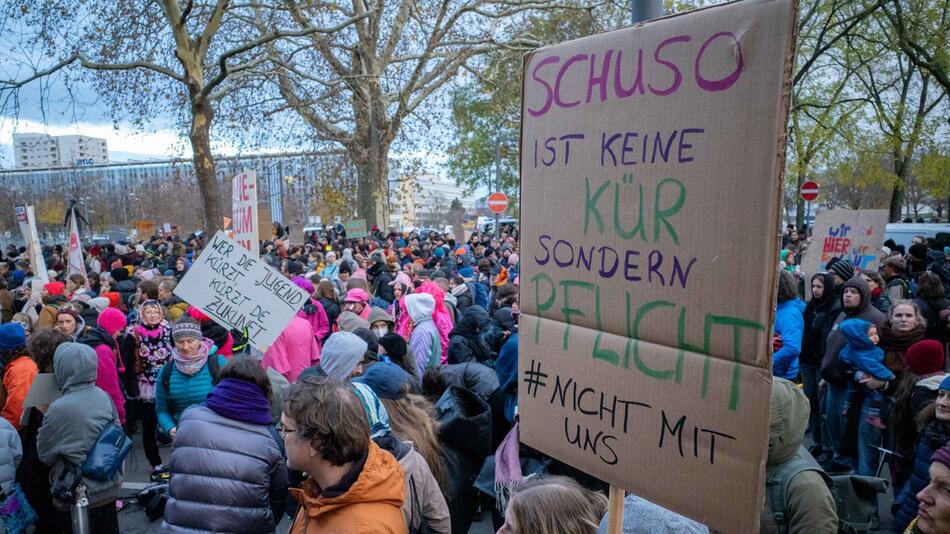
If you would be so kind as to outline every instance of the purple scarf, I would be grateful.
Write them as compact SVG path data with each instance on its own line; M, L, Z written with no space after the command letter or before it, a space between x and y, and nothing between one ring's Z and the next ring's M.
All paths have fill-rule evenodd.
M249 382L243 380L227 378L218 383L208 396L204 404L210 409L224 417L243 422L260 425L266 425L273 424L269 403L257 386Z

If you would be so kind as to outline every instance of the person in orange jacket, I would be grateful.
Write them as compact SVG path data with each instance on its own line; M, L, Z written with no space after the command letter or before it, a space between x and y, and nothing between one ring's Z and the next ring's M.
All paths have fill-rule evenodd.
M0 325L0 363L2 363L2 393L0 393L0 403L2 407L0 415L18 429L23 411L23 404L34 379L39 371L35 362L28 356L26 348L26 336L23 327L18 323L7 323Z
M350 385L329 377L315 376L301 379L288 390L278 429L283 437L287 454L288 468L306 472L309 476L300 489L290 490L300 505L290 532L294 534L404 534L407 530L401 507L405 498L404 474L397 460L389 453L379 448L370 438L370 427L361 401Z

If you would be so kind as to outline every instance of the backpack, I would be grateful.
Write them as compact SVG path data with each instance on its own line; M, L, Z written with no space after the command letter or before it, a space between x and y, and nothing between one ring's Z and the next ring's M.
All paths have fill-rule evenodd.
M842 534L853 534L869 531L876 508L878 493L887 492L888 482L884 479L854 475L829 476L804 447L800 446L798 452L789 460L766 473L766 498L779 533L785 534L790 530L785 512L789 485L796 476L805 471L817 471L828 486L836 505L839 523L838 532Z
M207 363L212 379L212 384L215 385L218 383L218 378L220 367L217 354L213 354L208 357ZM162 384L167 391L170 387L170 382L172 370L174 362L170 360L162 367L160 380Z
M476 282L466 282L466 284L469 288L473 296L473 303L482 307L487 311L489 307L489 295L488 290L482 283Z

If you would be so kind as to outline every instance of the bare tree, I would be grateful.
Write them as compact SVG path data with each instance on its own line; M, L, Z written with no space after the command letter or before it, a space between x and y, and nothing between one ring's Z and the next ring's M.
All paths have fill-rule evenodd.
M340 19L358 19L353 25L331 35L311 31L307 36L273 44L268 47L274 70L266 74L285 101L276 110L288 109L298 114L313 131L318 141L334 143L344 148L357 169L359 181L358 194L360 215L370 224L388 224L389 200L389 155L391 147L411 116L427 126L426 117L418 114L421 105L463 69L471 69L475 58L499 47L528 48L536 43L526 35L514 36L505 33L513 17L534 10L562 8L554 0L401 0L393 4L380 0L369 0L352 2L330 1L303 5L291 0L285 0L286 9L301 32Z
M354 21L345 17L332 27L309 26L301 29L256 28L245 23L261 6L227 0L164 0L90 0L79 5L70 0L8 0L4 29L32 28L34 33L25 42L47 57L60 58L22 77L0 82L0 91L7 91L4 106L17 105L13 96L19 88L76 63L92 73L91 80L97 90L109 100L115 121L129 118L138 126L148 127L151 119L176 116L190 140L197 183L203 202L203 222L206 230L213 231L222 225L222 207L212 151L211 133L217 103L244 84L246 74L264 61L263 47L279 39L340 31Z
M934 2L930 0L890 0L884 4L883 10L892 26L900 49L914 65L926 72L942 87L944 92L950 92L950 65L947 60L950 48L947 36L950 31L950 2Z

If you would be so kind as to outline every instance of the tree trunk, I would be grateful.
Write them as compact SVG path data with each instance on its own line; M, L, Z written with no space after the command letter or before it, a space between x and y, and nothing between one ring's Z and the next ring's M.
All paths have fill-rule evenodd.
M210 142L210 131L213 115L213 111L209 103L192 103L192 121L189 135L193 151L193 160L194 170L203 206L203 225L206 233L212 234L218 231L223 224L220 194Z
M388 153L390 145L378 139L378 135L371 135L365 149L361 149L360 157L352 156L357 167L358 183L358 205L359 217L365 219L368 229L377 224L381 230L385 230L389 225L389 176Z

